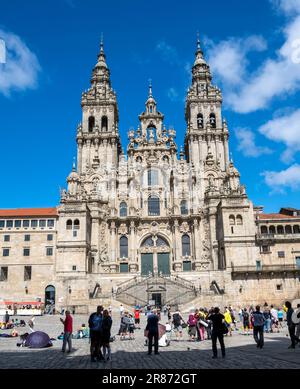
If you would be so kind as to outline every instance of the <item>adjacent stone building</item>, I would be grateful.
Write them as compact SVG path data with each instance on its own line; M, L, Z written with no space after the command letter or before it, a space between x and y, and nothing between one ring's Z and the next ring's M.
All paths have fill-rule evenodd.
M130 128L126 157L122 151L116 95L111 85L110 77L102 42L96 65L92 73L90 88L81 95L82 121L77 130L77 162L67 179L68 187L61 192L61 204L55 209L0 210L0 239L2 248L0 287L0 297L4 299L19 299L30 298L53 299L58 307L73 306L77 312L87 312L101 301L106 303L111 297L129 304L145 304L152 299L158 304L183 304L198 299L202 304L225 303L235 304L270 301L280 303L286 298L296 298L299 293L300 261L300 211L284 208L277 214L265 214L248 199L245 188L240 182L240 175L229 156L228 142L229 132L226 121L222 115L222 95L220 89L213 85L211 73L198 41L194 64L192 68L192 83L187 94L185 108L186 130L184 148L177 150L175 129L166 127L163 114L159 110L150 85L144 111L139 116L139 125L136 130Z

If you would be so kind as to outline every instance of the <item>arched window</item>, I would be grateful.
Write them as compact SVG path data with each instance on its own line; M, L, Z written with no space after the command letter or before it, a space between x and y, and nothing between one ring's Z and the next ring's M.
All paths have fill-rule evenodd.
M268 233L268 229L267 226L261 226L261 233L263 234L267 234Z
M71 219L67 220L66 224L66 228L67 230L71 230L72 228L72 224L73 224Z
M212 128L216 128L216 117L214 113L211 113L209 117L210 124Z
M292 226L288 225L286 226L285 227L285 233L288 234L292 234Z
M294 225L293 228L293 233L298 234L300 233L300 229L299 225Z
M93 131L95 124L95 120L94 116L90 116L88 120L88 131L91 132Z
M77 230L80 228L80 222L77 218L74 222L74 229Z
M156 245L158 247L166 246L169 247L168 242L163 238L159 236L158 238L157 236Z
M279 225L281 226L277 226L277 234L284 234L284 230L283 226Z
M275 226L270 226L269 229L269 233L271 234L275 234L276 233Z
M243 220L241 215L237 215L236 220L236 224L238 225L242 225L243 224Z
M187 215L188 213L188 205L186 200L182 200L180 205L181 211L181 215Z
M103 131L107 131L108 129L108 120L107 116L102 116L101 123L101 130Z
M190 239L189 235L185 234L182 237L182 256L190 256Z
M126 236L122 236L120 239L120 258L128 258L128 238Z
M197 116L197 127L199 128L203 128L203 116L200 112Z
M154 246L154 242L152 238L153 237L150 237L146 238L143 242L141 246L144 247L152 247Z
M120 205L120 217L127 217L127 206L126 202L121 202Z
M160 214L160 201L158 197L154 196L150 196L148 199L148 215L151 216L159 216Z
M235 225L235 216L234 215L230 215L229 218L229 224L231 225Z

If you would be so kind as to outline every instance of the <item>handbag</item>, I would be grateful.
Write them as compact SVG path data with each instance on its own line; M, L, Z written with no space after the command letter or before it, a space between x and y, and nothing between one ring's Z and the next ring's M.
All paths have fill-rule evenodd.
M224 322L223 325L223 333L224 335L228 334L228 328L226 324Z
M187 323L183 322L181 326L183 328L185 328L189 325Z

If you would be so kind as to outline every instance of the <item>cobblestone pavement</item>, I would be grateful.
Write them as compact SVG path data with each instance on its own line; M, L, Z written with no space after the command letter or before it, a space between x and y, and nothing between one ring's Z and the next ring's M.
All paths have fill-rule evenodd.
M148 356L143 334L146 321L143 315L141 321L141 329L135 331L135 340L122 340L116 335L116 341L111 343L112 351L112 359L108 362L90 362L89 349L89 339L72 340L74 351L68 355L61 352L62 340L53 341L54 346L47 349L34 349L20 348L15 345L20 338L0 338L0 368L13 368L20 369L31 368L50 369L54 368L65 369L117 369L121 368L140 369L171 369L175 368L182 369L197 369L201 368L214 369L242 368L259 369L284 369L288 368L295 369L300 369L300 347L296 346L296 349L288 349L290 342L285 328L281 333L265 334L265 347L261 350L257 348L252 336L242 335L236 330L232 337L225 337L225 342L227 355L225 359L219 358L212 361L211 340L200 342L189 342L186 330L182 341L171 341L171 346L160 348L160 355L154 355ZM35 317L35 329L47 332L50 337L56 338L62 332L62 325L59 320L60 316L51 316ZM83 315L74 315L74 333L83 323L87 324L88 318ZM112 334L117 334L119 326L119 314L114 312ZM28 327L18 329L20 333L30 332ZM165 324L166 318L162 316L161 324ZM173 334L171 339L176 338ZM1 333L10 331L0 331Z

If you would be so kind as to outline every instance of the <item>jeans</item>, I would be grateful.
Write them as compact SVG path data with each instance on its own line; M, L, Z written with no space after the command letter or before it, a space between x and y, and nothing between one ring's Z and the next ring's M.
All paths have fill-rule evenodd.
M269 332L271 328L271 319L266 319L265 323L264 324L264 330L265 332Z
M156 332L149 332L148 335L148 341L149 339L148 348L148 353L151 354L152 352L152 348L153 340L154 338L154 349L155 353L158 353L158 331Z
M212 336L211 334L212 340L212 346L213 354L216 358L217 356L217 340L218 338L221 348L222 356L225 356L225 349L224 340L224 336L222 332L216 332L212 331Z
M63 342L62 351L64 351L65 353L66 348L66 344L68 344L68 351L70 352L72 349L72 333L70 332L66 332L64 333Z
M258 346L258 347L262 348L264 345L264 327L263 325L261 326L254 326L253 333L254 339Z
M297 340L297 339L295 335L295 331L296 327L295 324L290 324L289 326L288 324L288 329L291 341L291 346L294 348L296 344Z

